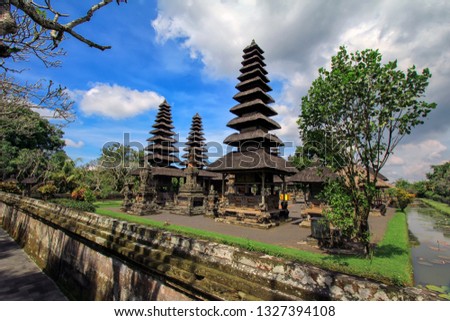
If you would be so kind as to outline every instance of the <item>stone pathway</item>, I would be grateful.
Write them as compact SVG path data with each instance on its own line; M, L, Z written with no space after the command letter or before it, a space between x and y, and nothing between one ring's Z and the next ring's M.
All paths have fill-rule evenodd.
M67 299L52 280L41 271L37 266L4 230L0 228L0 301L62 301Z
M206 218L202 216L188 216L169 214L162 214L143 216L150 219L176 225L186 226L209 231L236 236L266 243L313 252L323 253L323 251L316 246L309 245L306 241L311 232L311 228L299 227L298 224L301 220L301 209L300 204L289 204L290 216L292 221L270 229L266 230L218 222L211 218ZM370 216L369 221L372 242L377 243L382 240L388 223L395 213L394 208L388 208L386 216L374 217ZM112 208L109 210L120 211L120 208Z

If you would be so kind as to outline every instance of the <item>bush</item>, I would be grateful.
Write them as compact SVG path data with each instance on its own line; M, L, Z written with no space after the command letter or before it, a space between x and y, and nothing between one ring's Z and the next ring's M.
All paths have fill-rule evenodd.
M38 188L37 191L41 194L43 199L46 200L49 198L54 196L54 193L55 195L57 191L57 187L53 184L49 183L50 184L46 184Z
M50 202L64 206L68 208L89 212L95 212L96 207L91 203L84 201L79 201L71 199L54 199Z
M324 209L323 213L327 221L340 231L342 240L349 240L354 236L355 232L354 217L355 219L355 212L350 195L346 190L344 185L337 180L326 185L321 195L326 201L329 207Z
M415 195L413 194L408 193L405 189L401 188L395 188L394 191L394 196L396 200L396 205L403 211L414 199Z
M82 201L84 201L92 203L96 201L96 198L94 194L89 188L83 187L77 187L71 194L71 196L73 200Z
M11 182L0 182L0 191L3 191L9 193L20 194L21 192L18 186L17 187L17 183L13 182L9 181Z

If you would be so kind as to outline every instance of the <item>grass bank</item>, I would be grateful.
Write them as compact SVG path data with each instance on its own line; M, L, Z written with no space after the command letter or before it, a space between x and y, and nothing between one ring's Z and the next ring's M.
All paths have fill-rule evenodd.
M419 200L429 206L445 214L450 215L450 206L447 204L424 198L420 198Z
M375 249L373 258L369 259L361 257L314 253L255 241L243 238L182 226L172 225L166 226L161 222L146 218L121 213L107 208L118 207L121 201L96 202L97 207L96 213L118 219L136 223L181 234L192 237L207 239L216 242L240 247L248 250L261 252L299 262L307 263L327 269L374 279L390 284L407 285L412 285L412 270L409 251L408 232L405 213L398 211L388 224L387 230L383 239Z

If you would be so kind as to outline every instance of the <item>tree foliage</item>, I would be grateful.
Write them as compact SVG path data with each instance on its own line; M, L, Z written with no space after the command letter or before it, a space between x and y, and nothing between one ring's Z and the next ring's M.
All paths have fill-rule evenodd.
M425 196L434 200L450 204L450 161L440 165L432 165L432 172L427 173L427 177L426 188Z
M10 106L1 105L0 130L1 151L0 162L0 178L4 179L12 176L21 179L32 176L37 177L43 177L47 168L47 164L54 153L61 151L65 143L62 139L63 131L59 128L40 116L38 113L28 108L19 105L15 106L13 113Z
M430 111L435 108L436 104L423 101L431 74L427 68L419 74L414 65L405 72L398 69L396 60L382 64L382 55L376 50L369 49L349 54L345 47L341 47L336 56L332 57L331 70L319 68L319 76L312 84L306 96L302 97L301 113L298 123L302 140L306 146L332 146L325 150L325 161L336 170L340 170L346 179L355 212L355 226L358 238L368 246L369 238L368 216L373 199L377 193L375 189L378 174L404 135L410 134L414 127L421 124Z

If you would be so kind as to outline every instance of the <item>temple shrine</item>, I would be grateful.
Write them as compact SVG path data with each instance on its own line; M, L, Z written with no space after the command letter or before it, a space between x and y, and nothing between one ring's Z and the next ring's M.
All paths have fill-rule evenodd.
M236 148L235 151L229 153L208 166L208 170L222 174L222 188L224 192L218 210L219 220L256 227L269 228L288 218L288 208L280 208L280 191L282 194L285 184L285 176L293 174L297 171L284 159L278 156L278 147L285 145L277 136L268 132L282 127L270 117L278 114L269 104L274 103L274 99L267 93L271 91L264 61L264 52L254 41L244 49L241 73L238 78L239 82L235 87L239 91L233 98L239 103L229 110L236 116L228 122L227 126L238 131L225 138L224 143ZM283 183L281 189L277 187L274 181L274 176L279 176ZM225 179L229 182L225 188Z
M129 212L136 215L144 215L155 214L162 208L168 206L173 205L176 192L173 187L172 178L178 179L184 176L182 170L171 164L180 162L179 158L173 154L178 152L178 148L174 146L177 142L175 135L171 111L171 107L165 99L160 105L155 121L150 132L153 135L147 140L149 143L145 150L147 154L144 156L145 163L145 167L140 169L136 172L140 177L140 186L134 204L131 205Z
M205 214L206 209L205 194L205 188L198 183L200 171L206 164L207 157L206 153L204 133L203 132L202 121L200 116L198 113L192 118L192 123L184 151L187 151L182 157L186 159L180 164L186 166L184 171L185 177L185 183L179 188L179 192L176 198L176 205L175 210L176 214L189 215L200 215Z

